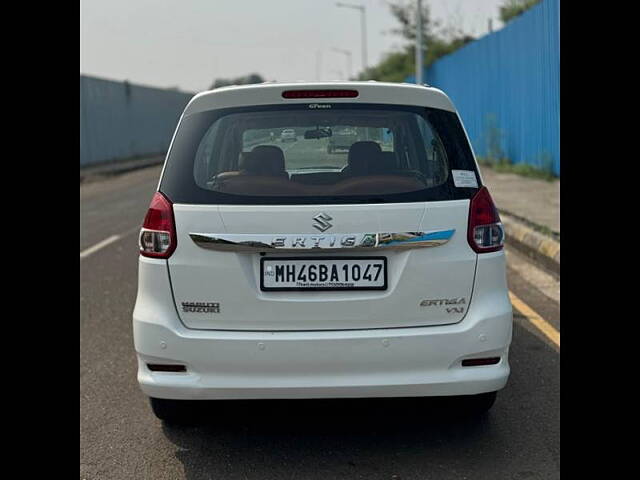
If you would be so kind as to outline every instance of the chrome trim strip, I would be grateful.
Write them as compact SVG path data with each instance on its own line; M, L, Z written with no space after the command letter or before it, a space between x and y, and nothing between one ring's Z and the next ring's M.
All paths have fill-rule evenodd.
M426 232L376 233L330 234L288 234L284 235L272 234L224 234L202 233L188 233L193 242L201 248L221 251L254 252L274 251L281 252L304 252L320 250L324 252L343 251L353 251L391 249L402 249L434 247L447 243L453 236L455 229Z

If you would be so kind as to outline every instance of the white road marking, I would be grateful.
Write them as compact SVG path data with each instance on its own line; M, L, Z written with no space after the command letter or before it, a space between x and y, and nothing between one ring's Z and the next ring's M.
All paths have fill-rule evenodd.
M90 255L96 252L114 242L122 238L121 235L113 235L84 250L80 252L80 259L85 258Z
M134 232L138 232L140 229L139 225L120 234L116 234L109 237L86 249L80 252L80 259L83 259L109 245L121 239L126 237Z
M284 152L285 152L294 146L296 146L298 143L297 139L296 141L288 145L278 145L274 144L272 145L280 147L284 154Z

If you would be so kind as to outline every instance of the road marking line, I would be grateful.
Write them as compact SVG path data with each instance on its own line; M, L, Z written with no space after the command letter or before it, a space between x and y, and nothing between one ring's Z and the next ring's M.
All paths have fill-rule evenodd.
M509 291L509 295L512 305L549 339L560 348L560 333L550 324L536 312L513 293L514 292Z
M80 259L84 258L118 240L123 237L120 235L113 235L86 249L80 253Z
M138 225L120 234L113 235L98 243L93 246L86 249L80 253L80 259L85 258L90 255L114 242L124 238L135 232L139 232L141 227Z
M297 144L297 141L291 144L286 146L285 148L281 148L282 151L285 152Z

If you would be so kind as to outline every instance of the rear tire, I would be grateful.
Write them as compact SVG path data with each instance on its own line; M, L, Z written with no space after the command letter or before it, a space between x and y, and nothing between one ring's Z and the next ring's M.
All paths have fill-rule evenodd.
M462 397L465 404L465 412L472 416L481 416L488 412L494 404L497 396L497 391L492 392L488 392L475 395L471 395Z
M156 417L161 420L166 424L171 425L187 425L192 423L196 417L195 407L194 402L186 400L174 400L153 398L149 398L152 410Z

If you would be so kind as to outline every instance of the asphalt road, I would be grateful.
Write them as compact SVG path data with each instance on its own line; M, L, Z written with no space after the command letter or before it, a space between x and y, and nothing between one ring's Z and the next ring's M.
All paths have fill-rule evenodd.
M81 259L80 314L80 478L85 479L321 479L344 478L388 479L559 479L559 349L522 315L515 313L513 342L510 353L511 377L488 416L476 421L456 418L432 402L419 399L250 402L229 402L213 405L199 427L166 428L153 416L145 396L138 390L131 326L131 318L137 287L137 231L158 181L159 166L80 186L80 252L116 234L117 239ZM557 283L514 252L508 251L508 279L510 290L559 331L559 291Z

